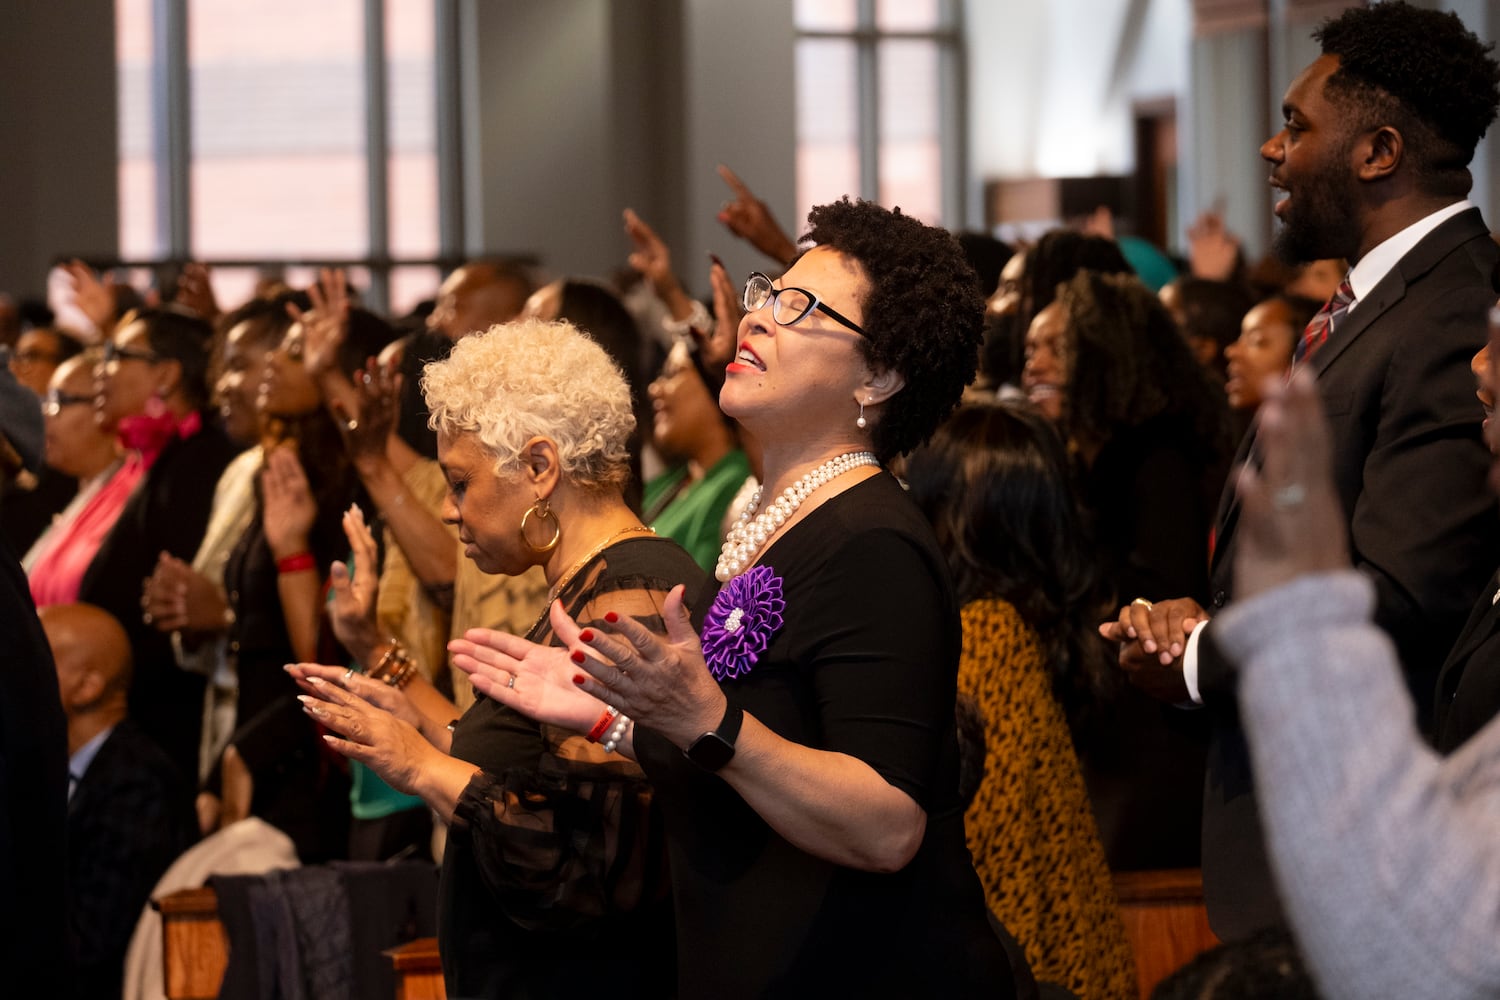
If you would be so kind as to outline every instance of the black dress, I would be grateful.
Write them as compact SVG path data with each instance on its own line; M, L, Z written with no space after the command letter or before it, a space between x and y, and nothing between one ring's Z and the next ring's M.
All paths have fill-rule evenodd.
M782 579L783 623L750 671L720 683L730 701L789 741L857 757L921 805L928 815L925 838L912 862L892 875L858 871L813 857L778 836L723 780L699 770L661 736L637 727L634 746L667 815L683 997L838 996L1011 996L1015 984L1001 944L990 928L983 896L966 844L959 796L954 709L961 636L958 607L931 530L894 478L881 473L832 498L771 544L759 562Z
M444 859L440 889L439 942L447 990L452 996L523 998L584 997L659 997L671 995L675 962L664 828L640 767L576 736L545 726L481 696L455 726L451 754L484 768L465 788L456 806ZM689 607L699 622L711 591L703 571L681 547L667 539L642 537L614 543L582 568L557 596L579 624L598 623L607 611L628 614L658 634L664 631L660 607L671 587L686 583ZM545 615L526 636L546 645L555 639Z

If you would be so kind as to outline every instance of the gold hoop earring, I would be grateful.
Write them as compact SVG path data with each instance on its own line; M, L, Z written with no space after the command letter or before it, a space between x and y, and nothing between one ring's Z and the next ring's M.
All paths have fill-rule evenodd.
M560 523L550 509L550 505L546 499L538 497L530 507L524 512L520 526L521 537L528 547L538 554L550 553L559 543L561 531ZM531 542L527 534L527 523L534 516L540 521L552 520L552 537L545 543L539 546Z

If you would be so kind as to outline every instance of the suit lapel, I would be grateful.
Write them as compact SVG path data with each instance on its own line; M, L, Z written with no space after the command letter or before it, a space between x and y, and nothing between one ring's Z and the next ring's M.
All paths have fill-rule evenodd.
M1478 208L1464 211L1439 225L1401 258L1365 297L1359 300L1309 362L1320 383L1325 373L1373 323L1404 298L1409 285L1436 266L1439 262L1468 240L1489 235ZM1258 421L1246 435L1236 456L1218 510L1211 573L1218 567L1238 519L1239 501L1235 486L1238 468L1254 454Z

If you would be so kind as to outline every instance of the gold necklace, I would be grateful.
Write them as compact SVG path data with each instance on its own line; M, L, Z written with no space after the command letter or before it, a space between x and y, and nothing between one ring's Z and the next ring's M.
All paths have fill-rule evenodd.
M655 536L655 529L635 524L613 533L581 559L570 567L554 586L549 589L547 603L549 607L561 592L577 573L617 540L625 535L633 533L647 533Z

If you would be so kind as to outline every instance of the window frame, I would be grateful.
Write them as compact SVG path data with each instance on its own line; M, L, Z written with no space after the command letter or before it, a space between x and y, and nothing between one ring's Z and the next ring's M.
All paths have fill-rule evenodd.
M155 224L160 255L154 260L119 260L116 267L159 270L192 261L223 268L287 268L328 266L367 269L371 284L361 292L374 309L388 311L392 270L409 267L435 267L445 274L463 263L464 227L460 115L459 0L434 0L434 116L437 183L438 254L434 257L392 256L390 249L390 214L389 165L391 156L386 38L386 0L364 0L363 80L368 254L342 259L275 258L202 258L192 251L192 143L187 0L152 0L151 156L155 166Z
M961 0L938 0L938 27L931 29L880 29L876 17L877 0L855 0L855 27L851 30L795 26L795 45L809 39L852 42L856 55L856 99L858 103L857 141L860 181L859 198L880 201L880 73L878 53L881 43L898 39L935 42L938 54L938 114L942 225L953 230L963 227L967 218L967 123L966 63Z

